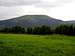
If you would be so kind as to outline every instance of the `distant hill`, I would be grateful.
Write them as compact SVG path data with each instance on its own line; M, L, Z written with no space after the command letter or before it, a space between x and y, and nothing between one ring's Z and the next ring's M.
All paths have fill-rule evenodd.
M18 17L6 20L0 21L0 29L4 28L8 28L13 27L17 25L17 26L26 27L26 28L29 27L39 26L44 25L51 26L52 28L57 26L61 24L69 24L67 25L74 24L75 26L75 21L64 21L53 18L46 15L26 15L24 16Z
M9 27L13 27L17 25L17 26L26 27L40 26L43 25L51 26L55 26L59 25L64 21L56 19L55 19L46 15L27 15L19 17L18 17L6 20L0 21L0 28L4 28L7 27L5 28Z

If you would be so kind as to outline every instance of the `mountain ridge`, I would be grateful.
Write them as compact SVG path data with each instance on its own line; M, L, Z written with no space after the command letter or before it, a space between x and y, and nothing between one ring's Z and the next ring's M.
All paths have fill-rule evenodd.
M6 28L13 27L17 25L17 26L26 27L40 26L42 25L53 26L54 27L59 25L63 23L67 23L67 21L64 21L53 18L46 15L25 15L23 16L18 17L14 18L13 18L6 20L4 20L0 21L0 28Z

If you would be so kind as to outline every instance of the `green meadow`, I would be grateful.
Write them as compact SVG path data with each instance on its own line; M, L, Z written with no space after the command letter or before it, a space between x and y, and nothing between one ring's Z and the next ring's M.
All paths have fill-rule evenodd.
M0 56L75 56L75 36L71 36L61 35L32 35L18 34L0 34Z

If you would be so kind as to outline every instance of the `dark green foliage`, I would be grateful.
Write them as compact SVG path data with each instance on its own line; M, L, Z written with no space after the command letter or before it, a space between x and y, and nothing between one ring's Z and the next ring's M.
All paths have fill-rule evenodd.
M11 28L7 28L0 30L1 33L25 33L25 29L21 27L17 26Z
M62 25L58 26L55 30L56 35L57 34L61 34L70 35L75 35L75 26L71 25Z
M51 27L44 25L40 26L31 28L23 28L19 26L17 26L10 28L5 28L1 30L0 31L2 33L11 33L24 34L24 33L28 34L32 34L43 35L54 34L58 34L71 35L75 35L75 26L73 25L62 25L58 26L54 29L51 29Z
M55 33L60 34L66 34L68 32L69 28L70 27L65 25L61 25L59 26L55 29Z
M47 26L42 26L40 32L42 34L51 34L52 32L51 33L51 28Z
M50 27L44 25L40 27L34 27L32 30L32 34L39 34L43 35L47 34L51 34L52 32Z
M15 27L14 27L10 29L12 31L10 32L17 33L24 33L25 32L24 28L17 26Z
M25 33L29 34L32 34L32 28L27 28L27 32Z
M33 34L40 34L40 27L36 27L34 28L33 29Z

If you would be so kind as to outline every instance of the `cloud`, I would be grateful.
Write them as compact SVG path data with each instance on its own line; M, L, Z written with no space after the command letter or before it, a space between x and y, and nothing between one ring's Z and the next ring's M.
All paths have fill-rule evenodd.
M26 5L34 5L38 7L55 7L60 5L66 3L72 2L74 0L0 0L0 6L13 6Z
M33 14L45 14L46 13L44 9L40 8L36 8L33 6L20 6L10 7L6 7L0 6L0 20L8 19L20 16L24 15Z
M21 16L21 15L25 15L25 14L47 14L47 15L53 15L53 17L55 17L55 15L58 16L57 18L59 17L60 14L62 14L63 11L63 8L62 9L59 9L59 6L62 7L62 5L68 4L67 3L71 3L71 2L74 2L74 6L75 6L75 0L0 0L0 20L8 19L8 18L12 18L12 17ZM64 11L65 11L63 15L65 14L66 11L65 11L65 8L64 8ZM68 9L73 6L72 4ZM62 11L61 13L59 13L59 11ZM67 6L66 6L66 9L67 9ZM56 11L56 8L58 8ZM53 10L54 8L55 10ZM71 10L73 9L74 7ZM65 7L63 6L63 7ZM51 11L53 11L51 12ZM50 9L49 9L50 8ZM53 8L53 9L52 8ZM52 10L51 10L52 9ZM74 10L73 10L74 11ZM51 13L51 14L50 14ZM58 15L57 15L58 14Z
M41 0L43 1L37 4L36 3L36 7L41 7L45 8L43 7L48 8L61 6L65 4L73 2L75 0L51 0L53 1L49 0Z
M41 1L39 0L0 0L0 6L11 6L24 5L29 5L33 4L38 3Z
M13 18L17 16L20 16L19 10L20 12L21 8L17 7L4 7L0 6L0 20L8 19L13 17Z

